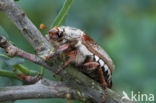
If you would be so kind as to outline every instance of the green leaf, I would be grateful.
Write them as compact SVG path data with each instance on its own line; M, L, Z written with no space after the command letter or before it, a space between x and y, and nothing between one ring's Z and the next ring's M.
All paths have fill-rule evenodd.
M42 66L41 65L41 70L40 74L43 76L44 76L44 72L45 68Z
M60 11L56 17L52 25L51 26L52 29L54 26L59 26L63 24L66 16L68 13L74 0L65 0L64 4Z
M4 30L2 26L0 26L0 36L3 36L7 38L8 40L8 33Z
M0 69L0 76L13 78L18 79L18 78L15 72L9 71L8 70Z

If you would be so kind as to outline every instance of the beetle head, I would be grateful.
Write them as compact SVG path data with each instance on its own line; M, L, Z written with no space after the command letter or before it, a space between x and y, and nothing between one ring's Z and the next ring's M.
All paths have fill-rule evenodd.
M57 26L56 26L52 29L50 29L48 35L50 40L57 41L58 41L58 42L62 40L64 35L62 30L61 32Z
M84 34L83 31L82 31L78 29L66 26L63 26L59 27L55 26L55 27L50 30L49 29L48 37L52 44L55 45L59 46L60 45L68 43L74 44L79 41L81 36Z

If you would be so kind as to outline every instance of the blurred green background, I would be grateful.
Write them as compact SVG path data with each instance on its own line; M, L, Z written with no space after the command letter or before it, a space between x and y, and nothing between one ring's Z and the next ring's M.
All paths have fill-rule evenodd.
M82 29L104 48L112 58L115 64L115 70L113 74L113 90L114 90L121 94L123 90L130 95L133 90L136 94L140 92L144 94L154 94L156 97L156 0L75 0L65 21L65 25L71 26ZM43 23L49 27L53 21L63 4L64 0L21 0L16 2L18 6L24 10L28 16L37 27L42 23ZM23 37L16 27L5 14L0 11L0 25L8 32L9 36L9 40L15 43L15 45L24 50L32 53L34 52L31 46ZM36 100L18 100L14 103L43 103L41 102L50 103L64 103L67 101L63 99L40 99ZM0 86L13 85L18 84L18 81L17 81L3 77L0 77ZM40 67L27 61L23 64L32 69L36 69L34 70L40 71ZM46 72L45 75L47 77L52 78L51 73ZM43 34L47 34L47 30L40 30ZM148 102L137 102L140 103L155 103L153 102Z

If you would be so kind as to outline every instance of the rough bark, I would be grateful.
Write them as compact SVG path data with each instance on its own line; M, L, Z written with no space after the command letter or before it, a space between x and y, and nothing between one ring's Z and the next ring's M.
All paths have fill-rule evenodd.
M61 82L57 82L51 81L44 79L41 80L36 83L31 85L21 86L16 86L6 87L0 88L0 102L4 101L13 100L27 99L34 98L59 98L76 99L82 99L77 95L75 90L70 88L69 87L67 84Z

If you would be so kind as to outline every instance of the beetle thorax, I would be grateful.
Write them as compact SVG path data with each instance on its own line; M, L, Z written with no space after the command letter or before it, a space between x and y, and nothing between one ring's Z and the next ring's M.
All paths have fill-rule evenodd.
M75 39L79 40L80 38L84 33L82 30L75 28L66 26L62 26L57 28L59 29L59 30L64 33L64 39L69 40Z

